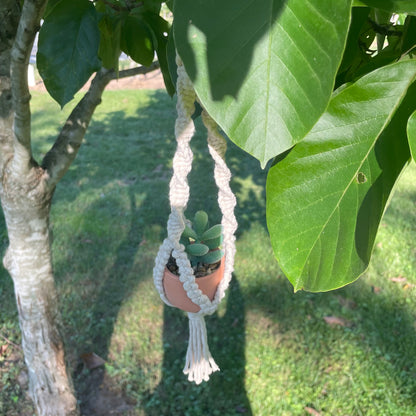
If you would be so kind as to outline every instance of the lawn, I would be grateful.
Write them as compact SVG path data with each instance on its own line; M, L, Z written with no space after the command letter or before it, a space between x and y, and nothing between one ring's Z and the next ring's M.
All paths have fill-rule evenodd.
M84 415L178 416L253 415L258 416L291 415L373 415L416 415L416 301L416 262L414 238L416 230L416 167L411 165L402 177L381 226L370 268L356 283L333 292L317 294L294 292L273 257L265 223L265 173L256 161L231 144L226 158L233 173L232 187L238 198L236 213L239 223L234 281L217 313L207 319L210 348L221 369L209 382L198 386L188 383L181 371L184 363L188 331L186 316L181 312L164 306L151 282L154 257L163 238L169 210L168 189L174 149L173 128L175 113L174 102L162 91L108 91L96 112L76 161L56 190L52 211L54 265L63 319L63 330L69 364ZM5 271L0 269L0 416L30 416L34 411L25 393L26 380L11 279ZM203 207L215 222L219 217L211 166L201 127L192 144L195 153L194 168L190 176L191 196L188 215ZM35 155L40 156L46 152L70 108L61 111L45 94L35 93L33 99L33 134ZM106 366L88 370L81 356L92 352L103 358ZM6 248L7 237L2 217L0 223L0 240L2 252Z

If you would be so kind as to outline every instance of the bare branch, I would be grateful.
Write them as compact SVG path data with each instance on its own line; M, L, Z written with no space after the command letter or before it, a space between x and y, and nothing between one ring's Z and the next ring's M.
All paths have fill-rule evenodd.
M112 80L116 79L120 79L124 78L141 74L146 74L160 68L160 65L158 61L155 61L148 67L141 66L119 71L118 75L114 72L112 72L111 77Z
M115 71L103 69L98 72L91 83L89 90L73 110L68 118L51 150L46 154L42 163L42 167L47 171L49 177L47 182L49 187L54 187L63 176L68 169L75 158L80 147L86 131L96 107L100 104L103 91L109 82L114 79L140 74L144 74L159 68L159 62L154 62L150 67L139 67L120 71L118 78Z
M69 116L52 148L45 156L42 163L42 167L47 171L49 177L47 181L50 188L55 187L56 185L68 169L72 162L75 158L84 137L87 128L97 105L100 104L102 94L106 86L111 80L112 71L101 69L95 76L91 83L89 90L75 107Z
M25 169L29 166L31 159L31 137L30 132L31 128L30 121L30 96L27 79L27 71L30 55L35 37L40 25L40 20L46 6L47 0L26 0L24 3L15 41L12 49L11 72L11 79L13 99L13 106L15 114L14 123L14 131L15 135L14 148L15 152L14 157L16 166Z

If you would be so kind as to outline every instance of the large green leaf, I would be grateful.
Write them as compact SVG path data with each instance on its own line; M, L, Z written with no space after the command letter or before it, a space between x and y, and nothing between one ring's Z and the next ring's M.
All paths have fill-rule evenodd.
M60 0L51 10L45 19L39 34L39 40L37 58L37 65L41 76L50 95L62 106L71 100L76 92L82 87L92 74L100 68L101 64L97 55L100 39L97 14L95 8L89 0Z
M121 49L136 62L145 66L150 66L153 61L154 55L154 47L152 39L152 33L151 29L142 16L134 16L130 15L125 18L121 31Z
M295 290L323 291L335 289L351 282L364 272L368 265L377 229L393 186L399 174L409 157L409 150L406 137L406 124L409 116L416 107L416 83L409 87L416 77L416 61L408 60L384 67L367 75L334 95L327 110L304 140L297 145L271 167L267 181L267 222L275 254L284 272L294 286Z
M165 85L166 89L170 96L173 96L175 92L175 86L171 77L169 69L167 50L168 41L169 37L168 35L171 30L169 23L157 14L150 13L146 13L143 15L146 20L146 22L151 28L153 32L154 36L154 43Z
M98 53L104 67L110 69L114 69L118 74L119 59L121 52L120 44L121 34L121 19L116 16L104 15L99 22L100 36L100 43Z
M413 160L416 161L416 110L411 116L408 121L407 128L407 132L409 144Z
M361 4L362 3L366 5L393 13L404 13L416 15L416 0L361 0Z
M226 133L235 143L260 160L263 166L271 158L293 146L310 130L327 106L333 88L335 75L340 61L346 38L349 23L351 1L325 0L210 0L183 0L174 2L174 34L177 49L202 103Z

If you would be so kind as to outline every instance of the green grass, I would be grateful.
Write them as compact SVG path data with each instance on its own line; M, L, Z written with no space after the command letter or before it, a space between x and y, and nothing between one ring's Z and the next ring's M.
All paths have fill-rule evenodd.
M305 407L316 409L322 415L416 415L416 365L415 305L416 263L414 239L416 228L416 168L412 164L403 176L382 224L370 268L361 279L346 288L323 294L296 293L280 271L273 257L265 225L265 174L254 160L230 144L227 158L234 174L232 186L238 197L237 215L239 222L235 278L226 298L215 315L207 319L211 352L222 369L208 383L198 386L188 383L182 373L187 337L187 321L183 313L163 306L152 284L152 271L155 254L163 238L169 209L168 188L175 144L173 139L174 103L161 91L108 91L98 108L76 161L56 190L52 212L54 265L64 323L64 334L68 357L79 398L86 414L111 414L168 416L237 415L307 415ZM191 189L190 214L203 207L215 221L219 218L211 167L202 132L192 141L195 152L194 167L190 177ZM15 380L24 367L20 351L11 345L0 361L0 415L32 415L30 403ZM69 109L62 111L43 94L33 94L33 133L36 155L45 154ZM11 280L3 269L0 273L0 334L18 344L20 340ZM120 410L115 398L106 413L94 412L89 401L94 394L93 386L100 381L108 397L121 398L130 410ZM84 369L80 355L91 350L106 359L105 371ZM323 320L327 315L347 319L349 326L330 326ZM3 221L0 227L0 243L5 247L7 239ZM389 279L400 276L407 279L398 284Z

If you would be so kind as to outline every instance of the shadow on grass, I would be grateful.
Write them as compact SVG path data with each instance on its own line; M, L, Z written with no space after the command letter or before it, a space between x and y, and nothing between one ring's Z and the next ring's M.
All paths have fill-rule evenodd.
M146 400L145 405L146 414L150 416L169 415L176 416L185 415L219 415L252 414L245 387L245 311L244 300L237 280L235 276L230 285L225 314L219 318L218 313L210 317L206 317L210 350L221 371L211 375L209 382L197 386L193 383L188 382L182 371L186 354L187 342L186 328L187 320L183 313L173 308L164 307L163 322L163 339L164 351L161 382Z
M109 358L111 338L120 309L143 278L150 278L152 270L140 270L136 257L148 249L153 260L157 246L165 236L165 226L169 211L168 186L171 174L170 168L175 146L173 131L175 115L174 105L164 92L157 91L152 94L150 104L141 108L135 116L126 117L122 111L110 112L93 120L75 164L59 186L53 202L60 211L74 202L80 205L80 214L68 213L68 246L72 249L56 258L57 279L63 293L73 293L63 303L67 342L72 353L72 361L76 367L75 384L84 415L107 414L109 405L115 415L130 406L127 402L113 397L111 404L105 396L115 396L107 384L105 372L100 369L87 371L79 358L82 353L94 352L105 359ZM165 351L163 377L156 393L147 393L150 402L146 408L151 414L165 415L163 408L166 404L157 401L168 391L176 395L178 389L198 393L200 405L206 410L214 400L224 414L233 414L239 410L250 413L250 407L244 387L244 307L242 297L238 296L240 300L229 304L224 318L210 317L211 344L225 372L214 376L209 385L195 387L188 383L180 370L175 372L170 363L173 356L184 358L182 352L186 344ZM213 168L206 144L205 133L199 124L199 132L193 140L194 169L190 176L191 196L188 212L192 213L203 207L214 219L220 215L215 198L216 190L212 172ZM250 224L250 213L260 216L265 203L259 200L262 179L252 171L259 170L259 164L231 145L230 154L232 168L237 172L239 181L247 180L250 184L256 182L256 194L243 194L249 187L237 181L233 185L243 198L238 210L246 213L246 226ZM179 340L187 336L187 322L180 318L180 314L166 311L164 329L165 344L175 344L168 329L172 324L178 326ZM230 289L231 294L240 294L239 287L236 282ZM220 335L222 325L227 328L227 343ZM145 234L154 226L158 231L153 237ZM215 398L225 392L227 397L220 401ZM167 387L175 377L175 389ZM78 295L73 295L74 287L78 287ZM192 408L194 400L187 404Z
M148 416L168 415L175 416L187 415L191 416L208 415L219 415L252 414L250 403L247 396L245 386L245 311L244 300L237 280L235 276L230 285L225 314L220 317L216 314L206 318L210 349L221 371L211 375L209 382L204 382L200 385L188 382L182 371L186 354L187 340L186 328L187 324L187 319L181 311L165 306L164 311L163 340L164 350L161 381L154 391L146 398L144 407Z
M62 217L71 203L80 199L79 218L69 219L64 253L56 260L57 279L60 288L64 318L67 322L66 337L75 362L81 353L94 351L104 358L108 358L111 339L120 309L143 280L151 278L150 260L143 271L136 262L135 256L153 257L159 244L165 236L165 227L169 209L168 195L171 161L175 146L173 135L174 105L163 91L153 92L149 105L140 107L138 114L126 117L122 111L106 113L93 121L76 162L57 189L54 202ZM297 333L297 343L294 347L324 366L337 357L321 353L330 350L334 340L348 339L359 348L366 347L370 356L374 355L382 367L412 402L416 402L414 357L416 353L416 339L413 327L413 319L406 304L397 304L397 299L375 293L363 280L341 290L326 294L294 293L290 283L282 277L271 280L262 275L258 282L240 274L230 287L224 315L219 314L206 318L211 350L222 371L213 375L211 381L200 386L189 384L182 372L188 334L187 321L181 312L171 308L164 307L163 342L164 353L161 379L155 390L144 391L137 406L149 415L216 415L252 414L245 386L245 372L246 318L258 312L277 326L279 334ZM261 171L258 163L230 143L227 159L234 175L232 187L238 198L236 213L239 223L239 236L250 231L252 224L259 224L265 230L265 171ZM195 154L193 171L190 175L191 197L188 211L190 215L202 207L217 221L219 213L215 198L216 188L211 178L212 166L205 144L204 133L199 132L192 142ZM76 371L76 388L83 401L85 415L123 414L136 405L118 397L106 402L104 396L113 394L106 386L105 373L100 370L84 371L80 365ZM340 316L352 322L352 327L330 328L322 318L329 315ZM9 284L1 296L12 296ZM276 265L274 274L280 274ZM59 255L59 242L55 248ZM66 227L60 223L61 231Z
M303 371L317 372L321 380L316 385L323 387L327 384L326 380L343 379L350 370L352 395L357 395L357 387L354 382L360 383L359 398L354 400L367 402L363 407L357 406L354 414L365 414L366 405L371 407L371 401L376 401L378 406L383 407L390 398L395 396L397 409L403 405L416 411L416 366L414 360L416 352L416 340L414 316L409 308L411 293L404 299L391 295L392 290L388 286L395 283L383 282L383 287L375 287L364 278L348 286L328 293L293 292L289 282L282 276L268 284L249 286L243 293L246 300L246 310L252 312L255 317L260 316L267 318L263 331L274 329L287 348L291 344L293 349L290 358L305 366L304 357L308 357L310 367ZM364 379L354 380L356 376L354 368L359 368L369 373L362 375ZM306 405L324 412L329 411L323 406L315 405L311 402ZM336 318L335 324L327 324L324 318ZM321 403L331 399L330 394L321 396ZM381 385L376 383L379 373L384 381ZM386 389L390 389L392 396L387 398ZM350 364L344 368L346 359Z

